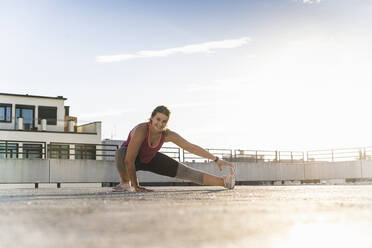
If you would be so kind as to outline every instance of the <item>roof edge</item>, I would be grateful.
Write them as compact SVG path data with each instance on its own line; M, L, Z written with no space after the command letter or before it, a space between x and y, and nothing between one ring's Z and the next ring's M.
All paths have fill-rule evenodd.
M67 98L65 98L62 96L52 97L48 96L28 95L30 94L20 94L4 93L0 92L0 95L9 96L24 97L39 98L61 100L67 100Z

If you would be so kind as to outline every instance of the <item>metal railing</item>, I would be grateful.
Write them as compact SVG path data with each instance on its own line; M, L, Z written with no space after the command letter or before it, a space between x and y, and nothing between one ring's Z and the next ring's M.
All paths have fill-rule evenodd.
M97 158L103 159L104 158L108 158L108 160L114 160L116 150L118 149L118 145L112 144L97 144L75 143L71 143L51 142L48 146L48 158L73 159L86 159L97 160Z
M233 157L233 150L231 149L206 149L206 150L214 155L219 157L227 161L232 161ZM208 161L210 161L209 159Z
M0 158L25 158L30 159L34 158L45 159L47 158L47 147L46 142L25 141L13 140L0 140Z
M256 162L256 163L260 161L263 162L279 162L286 163L301 162L305 161L304 152L298 151L276 151L254 150L235 150L234 156L233 160L237 162Z
M177 147L162 147L160 150L161 153L165 154L170 157L180 162L181 162L181 149Z
M116 151L120 146L116 144L97 144L52 142L48 144L44 142L26 141L14 140L0 140L0 158L13 158L26 159L34 158L45 159L49 158L66 159L71 159L114 160ZM263 162L268 163L273 162L284 163L311 162L315 161L324 162L352 161L365 160L372 160L372 147L365 147L361 148L349 148L322 150L314 150L305 152L299 151L280 151L229 149L205 149L214 155L228 161L237 162ZM212 162L209 160L190 153L178 147L162 147L161 152L174 159L180 162Z
M252 150L243 150L239 149L234 151L234 161L237 162L256 162L256 163L260 161L263 162L268 162L277 161L277 152L275 151Z
M300 162L304 162L305 160L305 153L301 151L278 151L278 161L282 163L287 163Z
M181 151L183 151L182 156L182 162L189 162L204 163L208 162L208 159L204 158L188 152L189 151L183 150Z
M231 149L213 149L208 148L204 149L206 150L212 154L221 158L228 161L232 161L233 159L233 150ZM185 150L183 150L183 157L182 155L183 160L181 161L186 162L210 162L211 160L195 155Z
M364 148L363 153L364 151L363 158L365 160L372 160L372 147L368 147Z
M307 154L307 161L319 161L328 162L349 161L353 161L367 159L372 159L372 148L341 148L341 149L319 150L308 151Z

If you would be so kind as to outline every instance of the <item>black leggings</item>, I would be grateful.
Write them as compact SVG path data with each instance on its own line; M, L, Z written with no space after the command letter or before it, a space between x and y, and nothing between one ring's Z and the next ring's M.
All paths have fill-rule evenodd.
M135 163L136 171L147 171L155 173L160 175L172 177L187 180L189 180L198 184L203 184L203 177L204 173L200 171L189 167L169 157L162 153L157 152L154 158L148 163L142 163L137 156ZM126 170L125 163L124 163L127 147L121 147L116 153L116 165L119 171Z

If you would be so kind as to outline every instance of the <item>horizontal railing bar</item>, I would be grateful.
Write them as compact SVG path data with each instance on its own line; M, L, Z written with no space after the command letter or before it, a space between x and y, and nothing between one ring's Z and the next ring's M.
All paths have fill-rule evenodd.
M55 144L62 145L60 144L71 145L77 145L75 144L82 145L94 145L109 146L119 146L115 144L102 144L86 143L73 143L57 142L50 142L50 144Z
M287 161L313 161L326 160L335 161L365 159L372 159L372 147L367 147L363 148L343 148L323 150L313 150L305 152L299 151L249 150L238 149L206 148L211 154L227 159L239 159L239 161ZM120 145L112 144L96 144L78 143L52 142L49 144L41 141L7 140L0 140L0 154L5 154L13 157L22 154L38 154L43 157L47 155L57 157L61 155L67 156L106 157L112 157ZM187 161L193 160L198 161L210 161L209 159L203 158L188 152L178 147L162 147L161 152L176 159ZM73 155L73 151L77 153Z

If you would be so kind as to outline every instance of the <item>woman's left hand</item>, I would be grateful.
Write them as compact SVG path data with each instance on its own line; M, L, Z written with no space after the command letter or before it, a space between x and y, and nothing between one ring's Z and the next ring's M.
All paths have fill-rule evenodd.
M233 164L227 161L220 159L216 162L216 163L219 168L220 171L222 171L222 166L227 166L233 169L234 169Z

